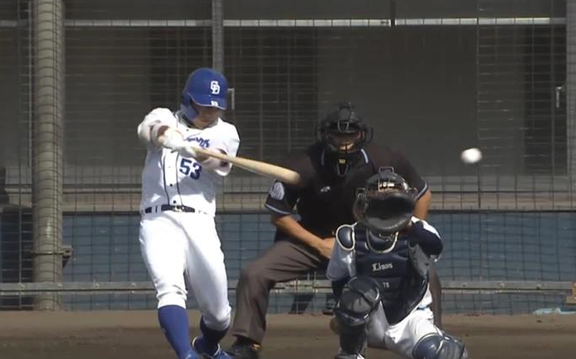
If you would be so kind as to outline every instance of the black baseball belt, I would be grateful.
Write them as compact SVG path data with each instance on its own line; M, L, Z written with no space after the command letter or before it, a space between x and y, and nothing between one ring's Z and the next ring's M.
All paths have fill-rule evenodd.
M195 208L181 205L161 205L159 206L154 206L145 208L142 212L147 214L152 213L156 213L166 211L183 212L194 213L198 212L199 213L205 213L202 211L197 211Z

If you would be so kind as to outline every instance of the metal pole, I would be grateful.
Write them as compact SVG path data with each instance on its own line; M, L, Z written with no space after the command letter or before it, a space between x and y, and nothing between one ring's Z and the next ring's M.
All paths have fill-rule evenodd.
M576 0L567 0L566 28L567 34L566 39L567 44L566 51L566 83L565 87L566 93L566 110L567 132L567 142L568 146L567 151L569 184L573 184L576 179ZM574 201L572 186L570 186L571 196L572 201Z
M223 0L213 0L212 3L212 67L218 71L222 73L224 72L224 27Z
M34 282L62 282L62 209L63 155L64 65L64 23L63 0L33 0L34 54L34 104L32 190L33 195L34 275ZM50 293L37 296L34 305L36 310L58 310L60 306L59 295Z

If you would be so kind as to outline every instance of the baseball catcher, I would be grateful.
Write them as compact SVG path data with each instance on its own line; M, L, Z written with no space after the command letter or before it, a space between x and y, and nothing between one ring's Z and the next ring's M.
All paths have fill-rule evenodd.
M331 280L337 301L332 327L340 336L340 347L336 359L355 359L364 358L366 347L389 349L407 358L420 359L466 359L468 355L463 343L434 326L432 311L428 308L432 300L429 288L428 269L432 262L440 255L443 246L440 236L434 227L412 215L416 191L410 187L404 179L390 168L381 168L379 173L371 177L359 192L353 209L357 222L351 225L340 226L336 233L337 243L328 266L327 277Z

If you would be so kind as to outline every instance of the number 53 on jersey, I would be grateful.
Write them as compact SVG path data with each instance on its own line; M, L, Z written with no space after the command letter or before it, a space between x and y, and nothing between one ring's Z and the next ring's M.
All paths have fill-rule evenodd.
M202 166L197 162L186 158L181 158L180 164L179 167L179 171L186 176L188 176L193 179L195 180L199 179L202 170Z

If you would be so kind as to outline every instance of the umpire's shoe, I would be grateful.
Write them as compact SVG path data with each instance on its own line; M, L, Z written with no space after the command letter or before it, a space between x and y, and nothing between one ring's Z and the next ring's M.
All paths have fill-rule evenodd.
M201 335L192 339L192 346L195 351L203 358L208 359L234 359L229 355L222 349L219 344L215 353L211 353L205 350L204 339Z
M259 353L262 347L258 344L248 342L240 340L236 340L234 344L227 350L228 354L232 355L234 359L259 359Z

